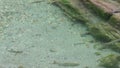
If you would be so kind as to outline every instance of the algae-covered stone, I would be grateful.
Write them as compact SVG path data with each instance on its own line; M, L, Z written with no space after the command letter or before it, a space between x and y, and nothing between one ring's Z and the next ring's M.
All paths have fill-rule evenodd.
M107 56L102 58L98 61L100 61L100 64L98 65L103 66L107 68L119 68L120 60L120 56L118 55L111 54Z
M111 24L115 27L119 29L120 29L119 25L120 27L120 13L116 13L114 14L113 14L112 18L111 16L109 23L110 21L110 25Z
M71 1L73 0L56 0L55 4L57 4L62 10L66 12L65 15L66 15L73 20L78 20L84 22L85 24L88 20L83 16L81 11L80 11L75 7L71 4Z
M103 23L102 22L95 24L91 24L88 26L90 31L92 35L96 37L98 39L104 42L108 42L116 39L116 38L120 38L120 36L119 31L115 29L107 23Z
M110 16L109 14L112 14L107 12L108 14L108 15L103 13L106 13L106 10L105 12L102 10L98 8L94 4L90 3L94 1L92 0L57 0L56 3L56 4L67 13L64 14L68 15L71 19L74 19L79 20L83 22L87 25L90 32L90 34L91 34L97 39L103 42L108 43L120 38L120 31L112 26L107 22L101 19L101 20L98 19L100 18L94 15L94 14L89 11L89 9L87 9L88 6L92 8L95 10L92 10L99 13L99 14L104 16L108 18L108 16ZM119 52L120 52L120 42L115 42L117 43L112 44L111 43L108 47ZM94 0L98 2L100 0ZM87 6L85 6L86 4ZM101 1L100 2L101 4ZM95 3L96 5L96 2ZM98 11L99 10L101 11Z
M107 19L108 20L114 12L118 10L118 6L120 6L118 3L114 4L108 1L102 0L80 0L83 1L85 5L89 8L93 10L94 13L100 16L104 19Z
M88 26L91 33L95 38L105 43L104 46L105 47L112 49L118 52L120 52L120 43L119 38L120 40L120 34L119 30L116 29L109 25L110 24L104 23L98 23L100 24L95 24Z

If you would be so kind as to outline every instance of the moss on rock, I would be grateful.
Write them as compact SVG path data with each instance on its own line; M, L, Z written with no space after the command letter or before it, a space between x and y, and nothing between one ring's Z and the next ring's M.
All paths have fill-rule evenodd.
M83 22L87 25L90 32L95 38L105 43L108 43L120 38L120 31L111 26L108 22L104 21L99 22L97 21L94 22L94 20L98 20L99 17L97 17L93 14L86 8L83 6L85 5L83 5L81 0L74 0L80 2L78 6L75 6L72 2L71 4L72 0L64 0L66 1L62 0L57 1L59 0L57 0L56 4L62 9L66 12L67 16L68 14L70 18L71 16L71 19L79 20ZM109 48L110 48L119 52L120 52L120 42L115 42L117 43L111 43L109 44ZM107 46L108 48L108 45Z
M100 61L100 64L98 65L103 66L107 68L119 68L120 60L120 56L118 55L111 54L107 56L102 58L98 61Z
M54 3L56 4L63 10L67 13L64 13L71 18L73 20L78 20L84 22L84 23L88 21L83 15L82 17L82 12L81 12L77 9L72 6L69 0L58 0Z
M89 0L80 0L83 1L83 2L86 6L87 7L91 10L94 12L92 13L96 13L95 14L100 16L101 17L106 20L110 20L109 19L112 15L112 14L109 10L109 13L107 10L103 9L103 7L102 6L98 6L98 5L94 3L96 1ZM96 3L97 3L98 2L96 2ZM100 3L101 2L99 2L99 3ZM99 1L99 0L98 0L98 1Z
M119 27L120 25L120 13L117 13L113 14L113 15L110 19L109 21L111 25L113 25L115 28L120 29Z
M100 18L94 15L94 14L89 11L83 3L83 1L89 1L87 0L58 0L54 3L56 4L63 10L67 13L64 13L69 16L72 19L79 20L85 23L89 30L92 35L97 39L105 43L104 46L112 49L118 52L120 52L120 41L117 39L120 39L120 31L109 24L108 21L103 21L105 20L98 22L99 21L98 18ZM108 68L119 68L120 56L116 55L109 55L100 59L100 65ZM100 17L104 17L106 19L110 18L111 14L105 12L94 5L89 3L90 2L86 2L87 5L88 3L89 7L94 9L93 11L97 13L99 13L97 14L102 16ZM78 6L77 4L77 6L72 3L70 2L74 2L76 1L80 2ZM111 17L111 21L114 22L115 22L118 20L114 19L116 17ZM93 20L98 20L96 21Z

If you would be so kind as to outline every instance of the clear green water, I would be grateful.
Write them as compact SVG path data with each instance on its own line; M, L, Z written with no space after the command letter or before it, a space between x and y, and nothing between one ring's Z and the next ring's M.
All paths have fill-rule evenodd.
M84 68L88 66L90 68L103 68L98 66L98 59L109 54L114 53L113 51L107 49L101 50L96 49L95 46L100 47L98 46L103 46L99 43L101 42L96 42L94 38L90 35L84 35L88 32L86 27L81 24L80 23L71 21L70 19L65 16L63 11L57 7L50 4L48 0L40 0L43 2L37 3L30 3L36 1L34 0L0 0L0 56L0 68L21 68L19 67L28 68ZM77 66L63 66L55 63L53 62L64 63L75 63L80 64ZM94 53L98 52L102 55L99 55L99 56Z

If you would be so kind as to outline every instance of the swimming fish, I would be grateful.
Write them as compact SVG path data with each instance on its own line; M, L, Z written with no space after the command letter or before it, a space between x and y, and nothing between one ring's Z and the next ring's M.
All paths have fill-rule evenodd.
M81 65L79 63L71 62L62 62L64 63L60 62L54 61L53 64L57 64L59 66L72 67Z
M32 1L34 2L30 2L33 3L40 3L44 1Z

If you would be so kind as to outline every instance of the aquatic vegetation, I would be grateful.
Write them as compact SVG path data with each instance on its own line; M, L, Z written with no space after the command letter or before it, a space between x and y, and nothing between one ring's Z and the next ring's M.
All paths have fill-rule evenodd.
M119 24L120 20L120 13L118 5L119 7L120 5L119 3L114 1L115 3L114 4L111 2L103 0L82 0L80 1L84 1L83 2L87 8L90 8L91 12L92 10L94 14L95 12L95 14L100 16L101 18L106 20L109 21L110 24L118 29L119 29L120 23Z
M99 1L95 0L96 1L92 0L82 0L80 1L84 1L83 2L86 6L88 8L91 10L92 8L92 12L95 13L95 14L100 16L104 19L108 20L111 16L113 14L109 13L106 9L103 9L106 7L102 6L103 5L105 4L101 2L103 1L97 0ZM99 3L99 5L96 4ZM100 5L100 4L101 4L102 5ZM105 10L106 10L106 11L105 12Z
M111 54L107 56L102 58L98 61L100 61L100 64L98 65L106 67L107 68L119 68L119 63L120 65L119 61L120 63L120 56L118 55Z
M77 9L73 7L69 1L70 0L58 0L60 1L55 0L57 1L53 4L57 4L60 8L66 12L65 15L66 15L73 20L77 20L85 22L84 23L88 21L86 20L88 19L84 18L84 16L80 15L83 13L81 12Z
M90 33L91 34L97 39L105 43L108 43L115 40L120 38L120 31L109 24L109 21L105 21L101 19L95 15L91 12L89 10L91 9L85 8L88 6L93 4L90 3L86 1L90 1L88 0L83 0L85 1L81 0L73 0L75 1L71 0L67 0L63 1L64 0L57 0L56 3L60 8L66 12L65 14L67 15L72 19L80 20L84 22L88 28L88 29ZM104 19L110 18L111 14L109 15L108 13L106 14L100 10L99 9L100 8L94 8L93 12L94 11L95 11L99 14L99 15L103 15L102 17L106 16L105 17ZM109 49L110 48L116 51L120 52L120 42L118 42L113 45L109 45ZM99 11L98 13L96 10L98 9ZM79 5L78 4L77 6L78 2L80 2ZM92 7L96 7L95 5ZM68 1L70 2L65 2ZM96 21L93 20L98 20Z
M113 13L113 17L112 15L109 21L110 24L114 27L120 30L119 25L120 27L120 13L115 13L114 15Z
M95 56L96 55L98 56L102 54L99 52L95 52Z
M112 41L108 43L105 43L105 45L111 45L115 43L120 41L120 39L118 39L113 41Z
M104 44L104 48L110 48L114 50L115 51L120 52L120 41L119 43L120 35L120 30L115 27L112 27L114 26L110 24L110 19L112 23L113 21L115 22L118 20L114 19L115 18L110 16L114 15L110 12L111 13L107 12L99 7L95 5L90 2L88 1L90 0L75 0L74 2L72 0L68 0L70 1L66 3L66 1L69 1L67 0L65 1L59 0L60 2L57 1L56 5L57 3L61 9L62 8L66 13L67 14L69 14L69 17L79 20L83 20L81 21L84 22L88 28L88 29L90 33L88 34L92 34L97 40L99 40L104 43L103 46ZM120 56L116 55L109 55L100 59L100 65L108 68L119 68ZM75 65L71 63L61 63L55 62L55 64L57 64L61 66L68 66L73 65L73 66ZM77 3L74 3L76 1L80 2L79 5L73 5ZM101 19L95 15L94 14L94 13L98 15L104 19ZM98 52L95 52L96 55L102 55ZM92 8L92 10L91 10L88 8ZM77 65L79 64L74 64L76 65ZM112 24L114 24L113 22ZM94 12L91 12L92 11ZM97 21L94 21L95 20Z
M89 26L90 29L89 29L91 33L92 34L98 39L104 42L106 42L116 39L120 37L119 32L120 31L116 29L109 25L108 23L100 22L101 23L97 23Z
M90 29L89 30L92 35L96 37L95 38L104 42L112 41L111 40L110 38L109 35L106 34L108 33L104 30L103 29L101 26L103 25L99 23L100 24L94 24L89 26ZM101 31L101 29L102 29L102 30Z
M33 5L29 4L27 4L34 0L29 0L31 1L24 0L20 1L18 0L14 0L17 1L18 5L19 6L15 7L16 5L15 4L11 4L10 7L4 6L9 9L5 9L7 10L11 10L16 11L16 10L22 13L15 16L12 15L13 18L12 21L4 20L9 22L10 26L9 27L5 29L4 35L5 39L2 39L1 42L1 52L0 52L2 56L1 57L2 61L0 62L7 66L4 67L12 66L10 67L13 68L14 68L13 66L15 65L15 68L22 68L31 67L37 68L42 67L51 67L56 68L54 67L62 68L66 67L71 68L75 67L78 68L82 67L83 68L88 68L88 66L95 68L96 67L96 68L99 66L96 66L96 56L94 55L94 51L97 51L91 47L97 42L93 43L92 44L93 41L91 36L89 32L85 33L87 31L85 27L80 24L77 24L72 27L71 24L72 22L65 17L64 16L59 8L56 7L52 5L48 4L47 0L41 0L45 2L39 3L41 2L34 2L34 4ZM89 12L85 10L86 14L82 11L84 11L84 9L80 9L82 10L79 10L81 14L81 17L83 17L89 21L85 22L85 21L82 23L93 23L92 20L93 19L95 19L91 17L94 16L92 15L88 17L87 18L87 13L89 16ZM51 63L51 60L60 60L60 62L54 62L54 64L48 64ZM80 37L80 34L83 34L84 32L84 36L89 36L87 37ZM25 66L18 66L19 63L25 64ZM7 4L11 3L9 0L6 0ZM57 28L58 26L57 30L53 30L51 29L56 29L56 24L58 25ZM10 48L9 50L4 49L7 47L11 47ZM92 60L92 61L91 65L88 61L89 61ZM34 22L38 24L34 24L31 22ZM14 54L19 54L16 56L14 56ZM13 1L12 3L13 3L17 3ZM71 8L71 12L73 11ZM97 55L100 53L96 53ZM90 18L92 18L91 21ZM80 32L77 31L81 30L80 31ZM5 53L5 54L2 53L6 52ZM69 3L64 3L67 4ZM27 17L25 16L28 15ZM22 18L23 20L20 19ZM101 21L96 21L99 22ZM72 45L74 44L75 46ZM55 51L54 49L55 46ZM90 48L85 48L88 47ZM21 29L22 27L22 31ZM7 61L7 65L6 63Z
M61 2L66 3L64 4L71 3L67 0L61 0Z
M86 37L84 36L90 35L90 32L85 32L87 33L81 34L81 37Z

